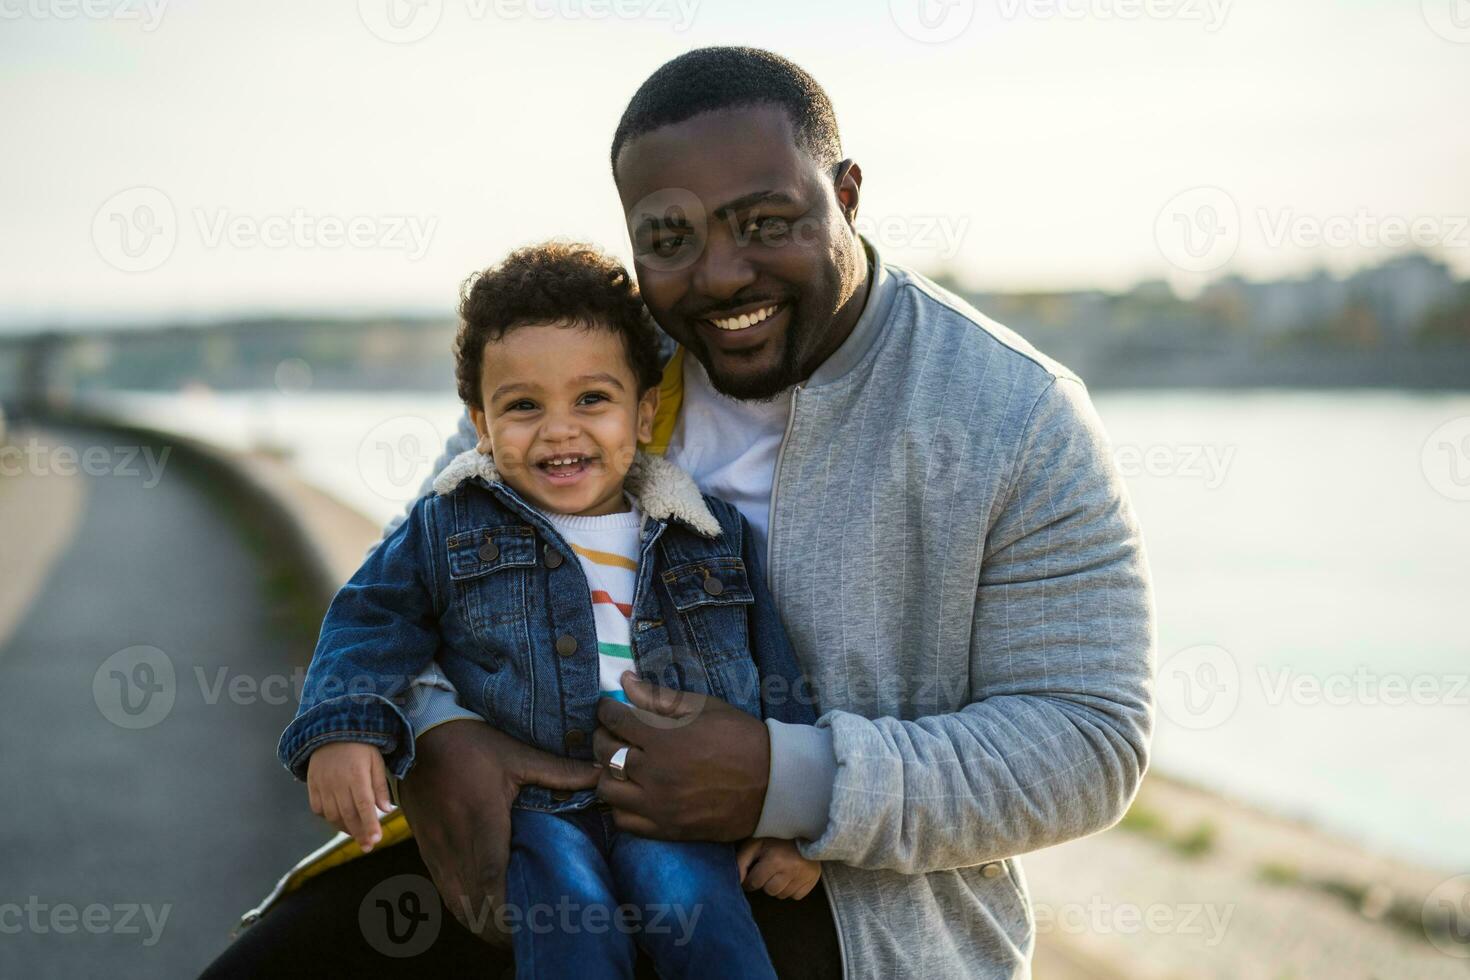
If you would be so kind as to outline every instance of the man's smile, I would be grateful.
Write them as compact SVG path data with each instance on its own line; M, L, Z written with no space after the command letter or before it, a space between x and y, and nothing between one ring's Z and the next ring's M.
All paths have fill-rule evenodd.
M694 321L713 346L727 350L747 349L756 346L785 328L790 321L791 301L762 301L715 317L700 317Z

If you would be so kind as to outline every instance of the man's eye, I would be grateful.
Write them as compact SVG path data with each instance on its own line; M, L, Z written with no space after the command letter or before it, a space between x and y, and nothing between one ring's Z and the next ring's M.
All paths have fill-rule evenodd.
M786 218L774 216L762 216L748 221L745 226L745 236L750 237L758 236L762 241L766 241L778 239L786 234L790 230L790 225Z
M650 243L649 250L654 254L661 257L669 257L676 254L688 242L688 235L667 235L655 240Z

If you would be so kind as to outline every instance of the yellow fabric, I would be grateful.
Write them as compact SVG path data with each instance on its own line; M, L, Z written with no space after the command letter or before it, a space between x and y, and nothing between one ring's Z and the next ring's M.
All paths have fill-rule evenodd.
M335 848L310 864L295 871L286 891L293 891L308 879L364 855L354 839L348 838ZM380 820L381 841L375 846L380 849L400 843L413 835L403 811L399 809Z
M661 456L666 454L676 426L683 399L683 359L686 351L679 346L664 368L659 388L659 401L654 420L652 439L639 447L648 453ZM336 848L309 863L297 868L291 875L284 892L294 891L304 882L326 871L362 856L362 852L355 843L349 839ZM381 822L383 838L376 848L381 849L409 839L414 835L403 812L400 808Z
M640 448L653 455L665 455L672 437L682 405L683 393L683 359L685 355L684 348L678 347L664 368L659 389L659 403L655 415L652 439Z

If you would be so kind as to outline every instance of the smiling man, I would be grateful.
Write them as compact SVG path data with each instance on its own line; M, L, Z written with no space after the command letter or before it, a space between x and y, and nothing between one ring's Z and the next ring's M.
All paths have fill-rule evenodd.
M736 503L764 544L770 585L821 715L815 726L761 722L712 699L681 697L632 679L624 687L633 706L675 719L651 723L634 707L607 700L591 743L599 789L622 829L653 837L733 840L757 835L795 840L802 855L823 862L822 888L803 901L755 909L773 959L784 976L1014 977L1027 975L1036 936L1018 855L1107 828L1123 815L1146 769L1151 727L1152 608L1140 536L1085 389L1076 376L921 276L884 262L855 229L864 174L842 151L834 110L819 85L796 65L762 50L711 47L666 63L634 95L612 141L612 168L633 243L638 284L655 320L680 346L666 366L651 451L668 453L710 493ZM450 910L484 908L502 890L510 800L524 782L568 787L590 777L577 763L531 753L460 708L440 677L425 677L434 693L415 718L417 764L401 788L420 854L405 844L320 877L260 925L274 929L271 957L302 954L307 921L350 920L370 883L426 865ZM435 949L467 943L468 933L448 926ZM626 779L614 779L605 764L624 747ZM467 425L445 450L451 456L473 443Z

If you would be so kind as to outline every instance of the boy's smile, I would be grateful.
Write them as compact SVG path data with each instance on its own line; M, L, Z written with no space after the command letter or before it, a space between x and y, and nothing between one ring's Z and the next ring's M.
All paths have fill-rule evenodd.
M470 411L480 437L479 450L492 454L502 480L537 508L558 513L593 517L627 510L622 485L640 442L651 438L657 389L640 394L623 338L608 326L561 322L516 325L484 348L481 406Z

